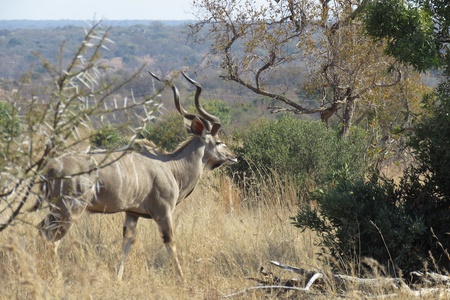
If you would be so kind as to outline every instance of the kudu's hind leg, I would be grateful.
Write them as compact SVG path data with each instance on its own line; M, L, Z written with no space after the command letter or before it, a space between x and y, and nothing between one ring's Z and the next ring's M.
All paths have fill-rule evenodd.
M136 239L136 230L137 222L139 217L126 213L123 231L122 255L118 269L117 278L120 280L122 280L124 269L124 264L130 250Z

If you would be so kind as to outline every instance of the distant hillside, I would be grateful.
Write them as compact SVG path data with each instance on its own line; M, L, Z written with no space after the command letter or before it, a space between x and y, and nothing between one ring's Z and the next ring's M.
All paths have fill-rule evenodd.
M0 20L0 29L32 29L53 28L64 27L68 26L83 27L97 21L98 20L30 20ZM169 21L147 20L102 20L102 24L106 26L111 26L118 27L138 25L150 25L156 23L160 23L169 26L175 26L182 25L193 21L185 21L177 20Z
M221 59L210 52L211 41L207 40L202 43L195 43L187 36L187 21L156 21L116 21L100 22L103 28L111 26L108 38L114 42L101 51L101 65L107 68L105 80L114 80L127 77L145 64L147 69L162 75L167 74L171 71L188 68L191 76L200 81L204 89L203 97L207 99L222 100L232 107L232 127L248 123L264 114L271 100L266 99L230 81L225 81L220 78L221 70L216 67ZM40 57L57 66L61 61L63 66L68 64L82 41L85 33L83 27L89 28L89 24L82 21L67 21L0 21L0 99L9 92L19 89L21 83L29 77L33 82L33 86L44 87L48 85L49 72L42 65ZM148 95L153 88L151 76L143 71L134 81L124 87L121 93L126 94L132 90L134 98ZM193 88L179 77L179 88L187 107L192 106ZM170 109L172 101L165 101L165 107ZM45 93L38 97L44 99ZM34 91L35 96L41 91Z
M120 69L135 69L144 62L152 62L164 71L169 71L185 65L199 65L209 50L208 44L190 43L187 39L185 32L187 28L187 22L183 21L166 22L154 21L114 21L105 22L100 22L103 28L111 27L108 38L115 42L108 46L109 51L102 51L102 57L107 60L121 60L124 64ZM17 79L25 73L32 70L35 75L46 73L39 65L36 53L54 63L59 60L61 47L63 45L63 57L68 60L78 48L85 34L83 27L87 28L91 27L87 22L79 21L0 21L0 27L9 23L20 28L0 29L0 79ZM33 24L42 28L32 27Z

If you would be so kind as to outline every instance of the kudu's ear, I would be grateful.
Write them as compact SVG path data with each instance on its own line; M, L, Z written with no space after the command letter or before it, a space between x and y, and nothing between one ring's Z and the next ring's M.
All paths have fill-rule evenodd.
M192 134L203 137L205 136L207 131L205 126L201 120L197 117L196 117L192 120L191 125L191 130Z
M184 126L185 129L188 134L192 134L193 133L192 131L191 124L192 126L192 121L185 118L183 118L183 122Z

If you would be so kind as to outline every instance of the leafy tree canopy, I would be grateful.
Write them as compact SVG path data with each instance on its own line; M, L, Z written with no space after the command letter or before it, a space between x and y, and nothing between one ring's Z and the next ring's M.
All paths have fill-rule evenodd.
M379 40L386 39L387 41L386 53L395 57L402 62L410 64L419 71L423 71L447 65L447 73L449 60L448 55L448 44L450 40L450 34L449 30L450 20L450 8L445 0L427 0L423 1L415 0L406 1L394 0L383 0L381 1L372 1L368 3L365 9L366 13L364 17L365 28L370 35Z

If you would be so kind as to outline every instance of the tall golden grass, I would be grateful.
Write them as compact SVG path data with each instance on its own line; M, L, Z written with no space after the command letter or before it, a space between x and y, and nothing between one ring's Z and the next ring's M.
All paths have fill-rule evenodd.
M138 240L133 246L126 262L123 282L116 279L117 268L121 252L123 214L105 215L84 214L75 220L73 228L62 241L56 255L51 247L38 233L36 226L46 214L46 209L20 216L21 220L0 234L0 299L217 299L237 293L230 299L319 299L342 298L342 291L332 283L309 294L296 291L281 293L247 289L254 287L257 283L245 277L263 278L259 271L261 267L284 279L295 278L295 274L285 271L270 264L271 259L290 265L330 274L330 264L317 256L320 251L317 247L318 237L311 231L301 231L290 224L290 218L297 213L297 199L296 188L289 178L275 174L258 187L257 192L241 192L224 173L216 172L206 174L195 191L176 208L174 216L176 242L185 276L185 283L179 279L164 246L156 225L152 220L140 219L138 226ZM366 299L372 297L382 297L393 291L382 286L373 286L362 291L356 284L345 292L346 299ZM411 294L396 291L397 299L410 299ZM446 300L447 293L445 289L442 294ZM375 271L379 266L373 261ZM374 278L382 278L374 272Z
M176 242L186 278L186 284L179 280L167 254L156 225L152 220L140 219L138 226L138 240L133 247L126 262L123 282L116 280L117 267L121 252L123 214L107 215L82 215L61 243L57 255L53 254L52 248L40 237L35 226L46 215L44 210L24 216L21 222L0 233L0 299L219 299L226 295L256 285L245 276L259 277L259 268L263 266L270 269L269 260L278 260L285 263L310 269L322 268L316 257L317 250L314 246L315 235L308 231L302 232L290 224L289 217L296 215L296 196L288 180L275 180L268 182L256 199L245 199L248 195L241 194L230 180L219 173L209 173L202 180L194 193L177 207L174 216ZM258 299L263 292L244 293L239 299ZM288 191L280 197L280 190Z

